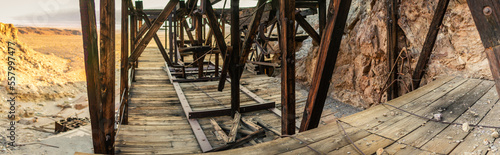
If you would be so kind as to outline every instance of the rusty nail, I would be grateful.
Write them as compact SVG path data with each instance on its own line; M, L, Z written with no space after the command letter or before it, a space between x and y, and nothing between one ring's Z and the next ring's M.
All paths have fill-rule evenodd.
M484 15L491 15L492 11L491 7L487 6L485 7L484 7L483 11Z

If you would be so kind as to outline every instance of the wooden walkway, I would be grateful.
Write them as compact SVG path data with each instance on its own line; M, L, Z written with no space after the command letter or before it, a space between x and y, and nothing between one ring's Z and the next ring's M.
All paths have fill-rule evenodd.
M251 120L266 127L266 136L245 145L247 147L213 153L217 154L360 154L351 143L349 139L365 154L374 154L377 150L392 154L463 154L467 152L472 152L482 154L499 154L500 140L490 136L494 129L477 127L465 132L460 125L447 124L431 121L411 115L388 105L379 105L366 110L340 119L336 122L330 113L326 109L319 128L297 134L292 137L279 138L280 124L280 116L269 110L264 110L243 114L243 119ZM182 154L201 153L200 147L193 133L176 94L174 87L169 81L168 76L162 67L164 63L158 50L147 50L139 59L139 67L136 73L136 81L131 86L129 125L123 125L119 131L115 149L117 153L126 154ZM428 118L432 118L434 114L441 114L443 121L463 124L500 126L500 104L492 81L451 77L443 77L412 92L388 102L391 105ZM226 82L226 89L223 93L217 91L217 81L210 82L184 83L179 84L193 112L230 107L229 90L231 85ZM245 73L242 77L241 85L266 101L275 101L277 109L280 109L280 88L276 78ZM210 122L210 118L197 119L212 147L217 148L225 144L214 135L214 129ZM306 96L297 92L297 123L301 118ZM260 103L242 91L241 96L242 106ZM230 116L222 116L213 118L223 127L230 127Z
M117 137L115 152L122 154L175 154L198 153L201 151L185 116L173 86L169 81L167 73L163 68L165 65L164 60L158 50L149 50L147 49L138 60L140 64L136 70L136 81L132 83L130 92L129 111L129 124L121 126Z
M471 128L468 132L464 132L461 125L453 125L429 121L406 113L387 105L380 105L358 113L339 119L339 123L333 123L289 137L248 147L231 150L214 154L336 154L360 154L346 137L349 137L364 154L374 154L379 150L389 154L413 155L418 154L465 154L469 153L482 154L499 154L500 140L492 137L493 129L482 127ZM483 126L500 126L500 105L493 81L452 77L443 77L410 93L390 101L386 103L407 111L430 118L435 114L440 113L444 122L477 124ZM345 137L343 127L348 136Z

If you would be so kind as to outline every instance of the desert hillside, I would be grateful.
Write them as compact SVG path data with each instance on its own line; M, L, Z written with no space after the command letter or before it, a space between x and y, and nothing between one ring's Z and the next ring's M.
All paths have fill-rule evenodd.
M19 29L10 24L0 23L0 57L7 60L8 52L8 42L14 42L16 50L15 59L16 88L18 95L17 99L25 101L35 101L52 100L63 97L74 97L74 95L83 91L85 82L85 71L83 67L83 61L78 61L77 55L72 55L74 52L71 46L63 46L67 43L62 36L66 35L78 35L79 33L69 30L56 30L41 28L23 28ZM0 63L0 87L7 88L7 63ZM0 97L5 97L7 89L1 89ZM44 37L38 37L30 34L44 34ZM30 45L32 44L42 52L33 49ZM22 38L17 34L21 32L24 33ZM41 44L33 43L34 41L47 43ZM26 40L32 43L25 43L24 40ZM54 42L59 44L49 44ZM80 37L82 36L75 36L75 38Z

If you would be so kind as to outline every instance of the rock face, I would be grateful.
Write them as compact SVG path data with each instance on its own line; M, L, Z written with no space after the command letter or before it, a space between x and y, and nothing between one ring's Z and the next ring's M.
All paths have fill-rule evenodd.
M378 103L380 97L385 102L385 95L383 89L390 71L387 65L386 51L387 47L386 23L387 17L387 0L353 0L350 11L338 58L328 94L336 99L355 106L366 108ZM443 21L443 24L439 32L435 46L421 85L424 85L439 76L448 75L475 78L492 79L488 64L481 41L470 12L465 0L451 1ZM411 90L411 75L415 67L437 4L438 0L429 0L427 1L401 1L398 13L399 18L397 22L402 35L398 37L398 43L401 50L398 59L397 67L400 74L400 94L406 93ZM310 84L316 64L318 47L312 45L309 39L298 46L297 61L297 78L306 85ZM318 29L317 15L306 18L311 23Z

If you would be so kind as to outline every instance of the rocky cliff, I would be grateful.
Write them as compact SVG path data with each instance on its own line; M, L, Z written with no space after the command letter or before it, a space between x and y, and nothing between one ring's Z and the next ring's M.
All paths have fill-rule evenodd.
M367 108L378 103L378 99L382 94L382 101L386 100L383 90L389 71L386 58L387 40L386 30L387 10L387 0L353 0L350 11L344 35L329 92L330 96L343 102L359 107ZM476 78L492 79L488 64L481 41L470 12L465 0L455 0L450 3L438 35L437 40L421 85L425 84L439 76L448 75ZM397 67L400 74L400 95L411 90L411 74L415 67L434 13L438 0L428 0L424 1L400 1L398 12L399 19L397 22L402 35L398 37L400 50ZM297 61L297 78L306 85L310 84L316 63L318 47L311 44L310 38L298 46ZM306 18L318 29L317 15Z

